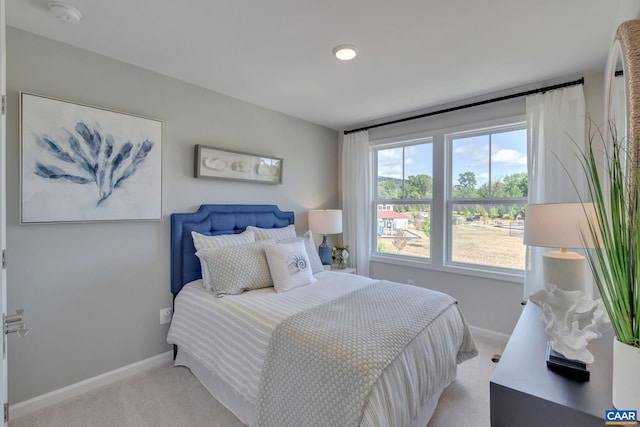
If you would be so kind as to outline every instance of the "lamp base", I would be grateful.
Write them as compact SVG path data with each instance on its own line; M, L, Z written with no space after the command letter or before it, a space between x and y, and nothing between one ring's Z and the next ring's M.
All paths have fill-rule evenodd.
M590 378L590 373L586 368L586 364L582 362L565 358L563 355L553 350L550 340L547 345L546 362L547 367L558 374L571 379L582 382L588 381Z
M551 283L555 285L560 289L566 291L579 291L586 292L585 276L586 272L586 258L578 253L569 251L552 251L544 254L543 259L543 268L544 284Z
M318 248L318 253L321 261L323 265L332 265L332 248L328 246L327 241L327 236L323 234L323 240L319 247Z

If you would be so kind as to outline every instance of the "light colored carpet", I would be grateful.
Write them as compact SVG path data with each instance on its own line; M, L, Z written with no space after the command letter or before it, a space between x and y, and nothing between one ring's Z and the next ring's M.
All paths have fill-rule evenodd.
M244 426L237 418L210 396L188 369L166 365L131 377L74 398L10 421L8 427L176 427L199 427L203 426L222 427L239 427ZM502 352L504 345L481 338L475 338L479 353L478 357L459 365L457 379L444 391L433 417L427 427L457 427L464 426L489 427L489 381L496 365L490 361L492 354Z

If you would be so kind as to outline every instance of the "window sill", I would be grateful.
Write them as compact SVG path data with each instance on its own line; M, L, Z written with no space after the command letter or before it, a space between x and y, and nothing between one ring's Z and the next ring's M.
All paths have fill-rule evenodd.
M422 260L403 257L376 254L372 254L369 262L382 263L441 272L452 274L456 274L477 277L514 283L521 285L524 283L524 275L520 274L503 272L498 272L482 270L470 267L456 266L437 266L432 264L430 259L426 259Z

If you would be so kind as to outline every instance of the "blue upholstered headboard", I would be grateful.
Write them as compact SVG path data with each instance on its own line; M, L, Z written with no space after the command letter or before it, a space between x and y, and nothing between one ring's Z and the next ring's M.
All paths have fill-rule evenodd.
M201 205L198 211L194 213L176 213L171 215L171 290L175 297L184 285L201 277L200 263L196 256L191 231L207 235L215 235L239 233L245 230L249 226L254 226L262 228L281 228L294 223L294 212L282 212L276 205Z

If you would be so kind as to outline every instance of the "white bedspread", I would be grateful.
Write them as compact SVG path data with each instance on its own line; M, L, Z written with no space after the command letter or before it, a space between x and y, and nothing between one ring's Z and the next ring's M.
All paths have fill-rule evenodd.
M167 341L174 344L221 378L240 396L255 406L257 399L261 373L271 333L280 322L289 316L360 288L376 281L365 277L333 272L323 272L316 275L318 282L277 295L272 288L261 289L234 296L219 298L204 290L197 281L186 285L175 300L175 310ZM468 329L455 304L422 332L384 373L370 396L362 426L408 426L421 407L434 393L438 395L456 376L456 356L461 348L466 346L468 351L476 351Z

